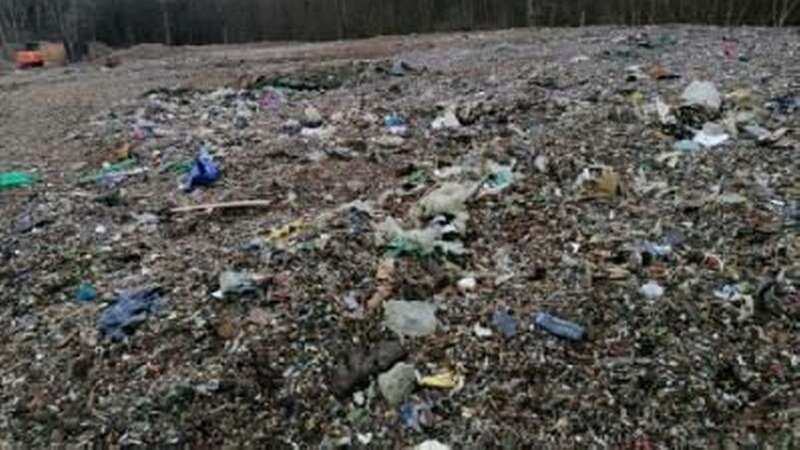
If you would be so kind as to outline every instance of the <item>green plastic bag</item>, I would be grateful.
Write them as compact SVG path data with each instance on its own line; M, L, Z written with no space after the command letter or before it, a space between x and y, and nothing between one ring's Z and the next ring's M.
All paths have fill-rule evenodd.
M0 190L10 189L15 188L28 186L34 183L35 180L32 174L25 172L0 172Z

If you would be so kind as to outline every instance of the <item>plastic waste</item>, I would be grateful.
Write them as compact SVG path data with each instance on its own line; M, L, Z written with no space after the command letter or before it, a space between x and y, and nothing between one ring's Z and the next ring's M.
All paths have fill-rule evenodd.
M498 193L511 186L514 180L514 176L511 167L501 166L487 177L485 185L490 193Z
M414 404L408 403L403 405L400 409L399 414L402 425L406 428L419 429L420 427L420 410L421 408Z
M420 444L415 447L414 450L451 450L450 446L443 444L436 440L428 440Z
M501 311L497 311L493 314L493 318L492 320L494 327L498 329L506 338L510 338L514 337L517 333L517 322L512 316L507 313Z
M487 338L492 336L493 334L492 330L488 328L484 327L477 323L473 326L473 333L479 338Z
M533 321L535 326L555 336L572 341L583 341L586 337L586 332L585 328L573 322L558 318L547 313L539 313L534 316Z
M699 143L692 140L678 140L673 145L674 150L686 153L694 153L700 150L701 146Z
M402 117L395 113L391 113L384 117L384 123L389 133L395 135L401 136L405 136L408 132L408 127L406 121Z
M203 147L200 151L198 155L193 162L192 166L184 181L183 191L188 192L193 191L196 186L204 186L209 185L217 181L221 177L220 169L209 154L207 148Z
M421 217L425 218L434 217L441 214L454 215L466 210L466 203L475 191L475 187L471 185L455 183L446 183L437 189L431 192L420 200L418 204Z
M722 98L714 83L707 81L693 81L684 91L681 97L684 105L689 106L695 106L705 108L714 111L719 111L722 104Z
M435 332L438 326L438 322L435 315L436 310L436 306L430 303L417 301L389 301L384 304L384 322L387 327L400 336L421 337L429 335Z
M734 285L728 284L719 289L714 291L714 296L718 299L728 301L734 301L739 299L742 295L742 290L739 285Z
M422 377L418 380L418 385L425 387L444 389L452 389L457 387L463 383L463 377L451 371L444 371L433 375Z
M258 102L260 109L274 111L279 109L284 102L284 97L281 92L275 89L266 89Z
M97 297L97 292L95 287L90 283L84 283L79 286L76 295L76 299L81 302L89 302L94 301Z
M136 328L144 322L151 313L155 312L160 303L161 291L159 287L125 292L118 297L115 303L103 311L100 320L100 332L113 341L119 341L133 334Z
M35 180L32 174L25 172L20 172L17 171L13 172L0 172L0 191L7 189L29 186L34 183Z
M250 293L257 292L257 284L253 275L248 273L231 271L226 271L221 273L219 278L220 290L214 293L213 296L221 299L228 296L235 295L242 295Z
M655 300L662 297L665 291L664 288L654 281L650 281L639 289L639 293L649 300Z
M649 241L642 241L640 248L641 252L645 255L652 258L661 258L668 257L672 252L672 246L668 244L664 245L656 243Z
M726 142L730 137L726 132L725 128L718 124L714 123L706 123L701 131L696 134L693 141L707 148L712 148L720 145Z

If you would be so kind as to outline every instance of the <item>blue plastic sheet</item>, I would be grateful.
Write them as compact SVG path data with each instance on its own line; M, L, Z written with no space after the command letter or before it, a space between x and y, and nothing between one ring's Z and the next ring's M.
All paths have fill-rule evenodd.
M507 313L500 311L496 311L493 316L493 324L506 338L510 338L514 337L517 333L517 322L512 316Z
M213 161L206 148L202 148L193 162L189 173L184 183L184 191L189 192L193 191L196 186L204 186L212 184L220 178L221 174L218 165Z
M155 312L160 303L161 289L157 287L125 292L114 303L102 313L100 321L100 330L103 335L115 341L119 341L133 334L137 327L143 323L151 313Z

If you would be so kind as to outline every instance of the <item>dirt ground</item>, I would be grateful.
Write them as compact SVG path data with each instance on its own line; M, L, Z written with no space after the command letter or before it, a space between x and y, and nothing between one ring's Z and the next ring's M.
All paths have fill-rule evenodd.
M262 44L177 48L150 45L119 51L114 69L100 61L61 68L0 72L0 171L28 171L36 178L33 185L0 190L0 449L57 448L414 448L493 449L560 448L667 449L798 448L800 444L800 44L798 29L672 27L544 29L379 38L318 44ZM127 291L159 287L158 306L141 314L122 340L111 339L101 320ZM405 336L391 325L391 301L420 301L435 306L435 330ZM186 193L180 186L201 146L208 149L222 172L219 180ZM396 361L410 364L420 377L447 372L454 383L397 382L401 395L392 402L383 381ZM719 90L719 105L691 104L681 95L694 80L708 80ZM582 339L565 339L533 320L542 311L584 328ZM263 201L261 206L180 211L175 208L249 200ZM250 286L220 295L228 271L249 275ZM710 122L726 130L721 144L698 145ZM406 130L392 128L388 116L398 116ZM81 301L82 286L98 294Z

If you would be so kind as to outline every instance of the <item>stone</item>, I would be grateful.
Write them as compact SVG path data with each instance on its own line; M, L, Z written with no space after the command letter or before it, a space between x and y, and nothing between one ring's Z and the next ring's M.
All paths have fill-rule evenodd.
M406 399L413 391L416 384L416 371L413 365L401 362L397 364L390 370L378 376L378 384L380 391L383 396L391 406L397 406L403 403Z
M385 303L384 308L384 323L388 328L402 337L422 337L432 334L436 331L438 324L435 314L436 306L427 302L413 301L390 301Z

